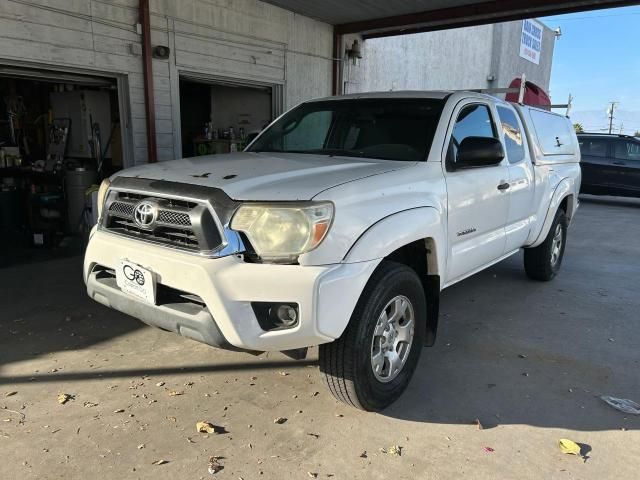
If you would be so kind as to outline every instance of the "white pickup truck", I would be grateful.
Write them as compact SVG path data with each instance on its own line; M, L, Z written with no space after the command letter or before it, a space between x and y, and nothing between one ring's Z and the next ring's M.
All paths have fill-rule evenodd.
M472 92L392 92L342 96L305 102L278 118L241 153L193 158L127 169L104 181L99 192L100 218L89 239L83 273L90 298L149 324L213 346L246 351L283 351L299 359L309 346L319 345L320 368L332 393L345 403L367 410L380 410L398 398L410 381L423 347L434 343L438 321L438 295L445 288L524 249L524 269L530 278L544 281L554 278L562 262L569 224L576 211L581 174L579 145L568 117Z

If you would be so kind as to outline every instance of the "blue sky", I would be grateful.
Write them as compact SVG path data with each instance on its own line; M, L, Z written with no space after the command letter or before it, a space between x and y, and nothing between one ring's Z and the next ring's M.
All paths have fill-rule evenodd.
M623 121L625 134L640 130L640 6L614 9L603 10L540 18L549 28L561 27L562 36L556 41L551 80L550 91L554 103L564 103L570 92L574 97L572 118L583 123L590 131L605 127L607 122L606 109L609 101L620 101L614 123L618 129Z

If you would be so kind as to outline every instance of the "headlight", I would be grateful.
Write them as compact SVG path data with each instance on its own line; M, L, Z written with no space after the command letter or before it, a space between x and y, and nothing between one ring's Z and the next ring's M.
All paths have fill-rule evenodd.
M307 202L303 203L259 204L244 204L236 212L231 221L231 229L245 233L257 255L266 260L287 262L295 260L298 256L315 248L321 243L328 231L333 217L334 209L332 203L318 203Z
M100 222L102 216L102 212L104 204L106 198L106 194L110 185L110 180L106 177L102 182L99 188L97 198L98 218Z

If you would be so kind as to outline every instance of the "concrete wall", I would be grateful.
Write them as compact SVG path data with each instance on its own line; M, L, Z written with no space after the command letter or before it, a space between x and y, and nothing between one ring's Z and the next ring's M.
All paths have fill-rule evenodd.
M540 86L549 92L550 81L556 33L548 27L544 28L539 66L519 56L520 40L522 32L522 21L498 24L494 25L493 60L492 71L496 77L494 84L498 87L507 86L515 77L525 73L526 79ZM563 103L556 99L558 103Z
M240 79L266 85L279 85L282 91L284 109L292 106L307 98L330 95L331 85L332 27L257 0L151 0L152 45L167 45L172 49L169 60L153 60L158 157L162 161L180 156L179 76L185 74L216 78ZM132 158L129 163L146 163L147 157L142 58L132 52L131 45L140 47L141 37L135 30L138 19L138 0L0 0L0 64L21 65L101 73L126 77L130 122L127 133L132 140Z
M520 57L519 50L522 21L497 24L367 40L363 44L363 57L355 67L350 61L344 63L344 87L347 92L402 90L420 90L507 87L511 80L524 72L528 79L548 90L555 37L552 30L545 27L540 65L536 65ZM487 79L490 75L496 78L493 82ZM353 40L348 38L347 45Z

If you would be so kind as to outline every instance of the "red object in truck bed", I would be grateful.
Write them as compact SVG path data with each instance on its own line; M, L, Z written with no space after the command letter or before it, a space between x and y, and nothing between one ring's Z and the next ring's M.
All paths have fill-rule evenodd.
M549 95L540 87L529 81L525 81L525 90L523 104L531 106L546 106L551 105L551 101ZM511 102L518 102L519 97L519 93L507 93L504 100ZM515 78L508 87L520 89L521 83L521 78Z

